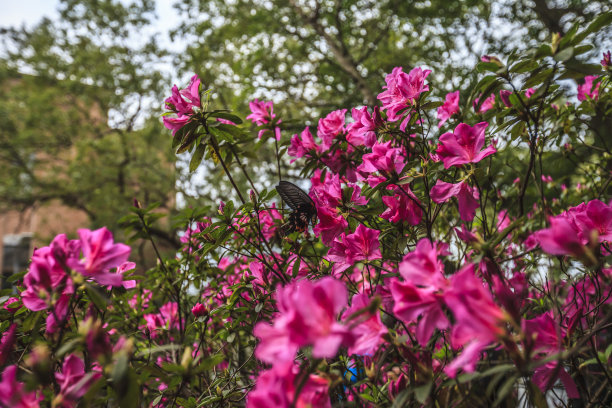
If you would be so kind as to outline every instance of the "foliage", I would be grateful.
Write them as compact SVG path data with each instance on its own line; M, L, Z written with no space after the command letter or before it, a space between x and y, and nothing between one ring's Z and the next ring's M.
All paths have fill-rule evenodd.
M241 117L221 108L196 74L185 89L174 88L166 101L165 125L172 130L174 151L189 152L192 170L205 160L222 169L240 201L221 202L218 208L186 208L174 221L185 228L178 256L165 259L158 252L158 264L143 275L133 274L126 245L115 243L108 230L81 230L77 241L59 235L49 246L36 251L26 276L15 276L20 296L3 293L1 403L10 406L18 400L36 407L40 398L55 406L75 406L81 398L86 405L153 406L504 406L584 403L593 407L611 405L610 320L612 219L609 133L612 109L609 53L597 67L582 60L591 38L611 23L612 15L606 12L586 26L556 35L533 50L498 57L484 56L475 69L480 73L477 86L460 90L460 98L435 98L428 69L394 67L378 97L383 105L351 110L352 121L346 122L347 110L334 111L319 121L315 138L308 128L288 140L275 137L283 118L269 104L254 100L249 117L258 126L261 141L243 125ZM260 143L274 145L275 155L287 154L303 163L302 178L309 178L319 221L311 230L280 234L285 212L273 188L256 188L258 175L244 164L240 153ZM155 240L150 230L159 214L136 203L123 221L134 237ZM248 195L232 178L241 173L250 183ZM581 80L579 90L563 86L567 77ZM282 177L279 156L275 166Z

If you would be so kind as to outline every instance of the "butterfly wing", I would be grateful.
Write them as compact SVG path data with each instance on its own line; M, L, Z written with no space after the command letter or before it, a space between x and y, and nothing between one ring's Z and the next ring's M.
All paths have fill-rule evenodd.
M277 191L281 197L289 206L289 207L295 211L299 211L308 208L312 209L315 213L316 209L314 202L305 192L295 185L289 182L285 181L280 181L276 188Z

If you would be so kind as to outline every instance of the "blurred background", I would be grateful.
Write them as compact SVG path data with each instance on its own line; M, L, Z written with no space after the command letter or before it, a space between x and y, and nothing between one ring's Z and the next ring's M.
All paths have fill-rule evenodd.
M152 230L155 239L169 254L179 246L178 231L186 226L173 224L172 215L190 208L213 207L233 196L214 164L203 164L196 174L189 174L181 157L177 159L171 147L171 133L162 126L160 115L173 83L183 88L194 73L198 74L206 87L214 89L214 107L234 110L244 117L248 112L248 102L255 98L274 101L275 114L284 119L283 143L287 145L290 137L332 110L375 104L386 74L396 67L426 66L434 71L428 78L432 92L442 98L446 93L460 88L463 101L478 78L473 67L482 55L506 55L532 47L557 32L563 35L573 24L588 21L611 8L609 1L583 0L461 0L139 0L1 0L0 29L0 259L3 276L25 269L33 247L46 244L57 232L75 236L77 228L108 226L119 240L123 237L119 219L127 214L135 199L146 205L159 202L158 213L165 215ZM264 141L243 150L254 173L260 176L257 188L271 188L275 183L274 148ZM612 33L609 29L596 38L587 59L598 62L602 51L612 48ZM153 258L146 243L135 241L132 259L145 269ZM282 172L290 176L299 173L299 163L285 163ZM236 170L236 177L246 192L246 182Z

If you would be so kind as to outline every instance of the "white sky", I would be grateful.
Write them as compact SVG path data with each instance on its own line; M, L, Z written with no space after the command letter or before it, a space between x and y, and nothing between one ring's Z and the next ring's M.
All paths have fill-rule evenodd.
M0 0L0 27L19 27L24 24L29 27L33 26L45 16L53 19L58 17L57 9L59 5L59 0ZM175 0L156 0L156 4L158 20L157 29L161 33L165 34L168 30L177 26L179 22L179 18L177 13L172 6ZM122 2L129 3L129 0L122 0ZM169 39L164 35L164 40L169 41Z

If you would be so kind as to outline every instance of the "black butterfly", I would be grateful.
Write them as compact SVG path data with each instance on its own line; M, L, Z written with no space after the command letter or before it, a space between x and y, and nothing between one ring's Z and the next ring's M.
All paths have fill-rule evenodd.
M288 222L281 226L281 234L285 236L295 231L303 232L307 229L310 222L314 226L316 222L316 209L314 201L307 194L294 184L286 181L280 181L276 189L283 200L288 204L290 208L294 210L289 216Z

